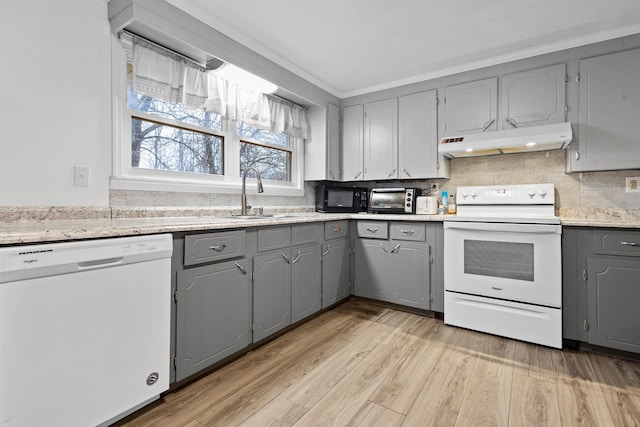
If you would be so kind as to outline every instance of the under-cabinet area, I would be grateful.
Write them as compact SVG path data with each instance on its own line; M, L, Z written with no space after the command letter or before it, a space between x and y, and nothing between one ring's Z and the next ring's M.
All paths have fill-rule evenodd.
M335 220L331 221L269 226L196 233L178 233L174 234L172 321L172 350L173 358L172 383L178 383L208 369L229 357L262 343L276 334L350 297L354 289L356 295L427 311L443 311L442 264L442 222L436 222ZM372 239L359 231L367 228L384 230L392 240Z
M602 347L636 353L640 353L640 311L637 306L640 301L640 234L639 230L565 227L563 237L563 334L564 338Z

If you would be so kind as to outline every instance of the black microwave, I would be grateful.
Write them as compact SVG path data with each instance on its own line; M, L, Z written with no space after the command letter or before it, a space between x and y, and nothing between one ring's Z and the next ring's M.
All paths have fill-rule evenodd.
M325 184L321 184L316 187L316 211L329 213L366 211L368 206L368 189L359 187L341 187Z

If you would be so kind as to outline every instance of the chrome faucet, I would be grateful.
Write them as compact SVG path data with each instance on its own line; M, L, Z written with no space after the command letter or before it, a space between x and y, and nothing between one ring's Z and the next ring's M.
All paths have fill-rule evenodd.
M246 199L246 183L247 173L251 170L255 171L257 178L257 189L258 193L263 193L264 190L259 171L253 166L248 166L244 171L242 178L242 183L241 206L241 215L243 216L247 215L247 210L251 208L250 206L247 206Z

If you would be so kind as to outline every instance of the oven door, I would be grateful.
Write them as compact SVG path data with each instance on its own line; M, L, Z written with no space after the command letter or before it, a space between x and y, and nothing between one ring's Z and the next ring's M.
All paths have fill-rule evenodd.
M561 280L561 225L466 222L444 222L444 284L447 291L560 308L562 291Z

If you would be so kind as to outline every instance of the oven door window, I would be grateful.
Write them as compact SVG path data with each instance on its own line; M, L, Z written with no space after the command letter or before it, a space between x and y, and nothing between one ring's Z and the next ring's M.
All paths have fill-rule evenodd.
M500 242L495 241L473 240L464 240L464 273L478 275L529 281L534 282L534 245L530 243Z

